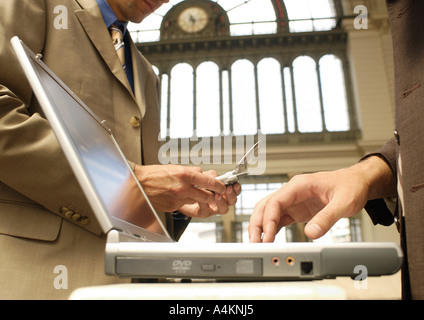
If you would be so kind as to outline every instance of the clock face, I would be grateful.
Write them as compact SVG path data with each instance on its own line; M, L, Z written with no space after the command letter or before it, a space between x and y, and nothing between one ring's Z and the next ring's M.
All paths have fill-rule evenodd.
M206 27L208 23L208 16L207 12L203 9L199 7L191 7L182 11L178 18L178 24L180 28L184 31L188 33L194 33L202 31Z

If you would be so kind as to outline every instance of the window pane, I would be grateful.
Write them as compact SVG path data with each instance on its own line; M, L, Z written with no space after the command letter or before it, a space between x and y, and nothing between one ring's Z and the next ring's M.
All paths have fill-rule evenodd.
M292 78L291 74L290 67L285 67L283 71L284 78L284 82L285 86L284 86L286 102L287 117L288 127L288 131L292 133L295 132L295 125L294 110L293 95Z
M242 184L242 191L238 198L238 200L235 206L236 212L235 210L236 215L251 214L255 206L259 201L278 189L282 186L282 183L276 183L268 184Z
M300 56L293 63L294 78L296 101L298 126L299 132L319 132L323 130L320 106L319 92L316 68L316 64L314 60L307 56Z
M292 32L296 32L317 31L330 30L335 27L336 22L335 19L324 19L327 18L331 18L335 16L335 11L331 0L284 0L289 18L290 30Z
M211 136L219 136L220 132L220 113L219 109L220 105L219 82L219 68L214 62L204 62L198 66L196 75L197 83L197 91L196 98L197 102L196 106L197 110L197 128L196 132L198 137Z
M253 25L250 23L246 24L238 24L230 25L230 32L232 36L238 36L249 35L253 34Z
M217 227L216 223L206 222L197 222L195 223L193 222L189 224L181 237L178 242L181 243L195 243L200 242L213 243L217 243Z
M159 41L160 39L160 31L158 30L154 30L150 31L135 31L131 32L131 36L134 42L137 43L146 42L150 42Z
M243 5L246 0L214 0L225 10L229 10L241 5Z
M258 67L259 98L261 128L261 132L267 134L285 133L284 123L282 90L281 71L280 65L278 61L272 58L265 58L259 62Z
M345 131L350 130L346 91L343 69L341 60L333 55L326 55L320 59L320 72L323 100L326 129L329 131Z
M160 29L161 24L162 22L163 16L153 13L143 19L143 23L135 24L137 23L129 22L128 25L128 29L131 30L142 30L144 31L149 30Z
M225 9L228 10L227 13L231 23L253 22L264 21L275 21L276 19L275 11L271 2L271 1L258 0L242 1L237 1L231 6L229 5L231 1L227 0L222 0L217 2ZM224 2L226 3L224 7ZM240 2L245 2L241 4Z
M230 22L230 33L234 36L258 34L263 34L276 33L277 29L275 21L276 21L275 11L272 5L271 1L258 0L242 1L242 3L239 1L234 2L232 7L230 1L227 0L217 1L224 9L228 10L227 12Z
M160 136L163 140L167 137L168 133L167 122L168 118L167 111L168 113L167 107L168 109L168 93L169 79L168 75L164 74L162 75L161 84L161 129Z
M222 73L222 88L223 110L223 134L228 136L231 132L230 125L230 105L229 84L229 72L225 69Z
M253 34L257 35L264 34L269 34L276 33L277 31L277 23L273 22L264 22L262 23L257 23L253 24Z
M170 136L173 138L187 138L193 136L193 68L188 64L182 63L177 65L172 69L171 74L170 113Z
M304 21L293 21L289 23L290 32L305 32L312 31L313 27L313 24L311 20L306 20Z
M232 66L232 90L233 112L233 130L235 135L253 135L257 133L256 97L255 90L254 66L249 60L243 59L235 62Z
M256 205L259 201L282 187L283 183L272 183L268 184L242 184L242 191L235 206L235 212L236 216L247 215L251 215ZM241 239L243 239L242 242L248 242L248 222L243 223L242 234ZM282 231L278 235L276 241L281 241L285 242L285 231L283 227Z

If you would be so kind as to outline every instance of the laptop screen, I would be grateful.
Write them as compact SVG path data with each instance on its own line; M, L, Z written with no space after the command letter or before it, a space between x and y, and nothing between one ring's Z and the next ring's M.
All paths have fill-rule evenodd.
M110 131L64 83L58 79L48 67L33 56L31 51L29 59L38 79L29 79L42 108L45 112L60 143L102 227L104 232L108 232L111 228L128 231L141 237L147 241L164 241L170 237L139 183L133 173ZM40 91L46 99L40 99Z

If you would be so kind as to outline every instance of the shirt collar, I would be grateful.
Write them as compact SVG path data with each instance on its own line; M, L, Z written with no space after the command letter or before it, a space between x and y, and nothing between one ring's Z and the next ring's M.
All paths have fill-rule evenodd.
M123 33L125 34L127 30L127 28L128 22L124 22L118 21L117 17L112 9L106 1L107 0L96 0L103 17L105 23L108 29L114 23L123 28Z

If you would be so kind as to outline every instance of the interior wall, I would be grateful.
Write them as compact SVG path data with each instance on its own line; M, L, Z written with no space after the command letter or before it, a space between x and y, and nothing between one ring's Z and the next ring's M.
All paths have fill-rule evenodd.
M342 26L348 33L348 42L347 55L351 78L347 80L347 85L351 87L357 119L362 136L354 142L313 143L309 144L277 143L268 143L266 150L266 166L265 175L292 176L300 173L333 170L353 165L359 161L363 156L379 148L393 136L394 125L393 70L391 35L386 9L383 0L369 1L359 1L358 4L365 4L368 10L365 20L361 20L362 27L366 21L366 28L362 29L357 27L358 17L352 12L344 12L345 17L342 21ZM362 236L363 241L389 241L398 242L399 237L395 227L374 227L367 214L363 211L357 215L361 218ZM205 169L225 170L231 168L200 165ZM353 11L357 2L348 1L349 5L343 9Z
M354 101L362 136L356 143L337 143L321 145L274 145L267 147L266 174L285 174L292 176L299 173L338 169L355 164L366 154L377 149L393 136L394 124L393 73L392 48L390 31L385 6L374 5L368 15L368 29L355 29L355 17L344 19L343 26L348 32L348 57L351 75L351 83ZM361 212L362 237L364 241L391 241L398 242L399 237L395 226L388 227L374 226L365 212Z

